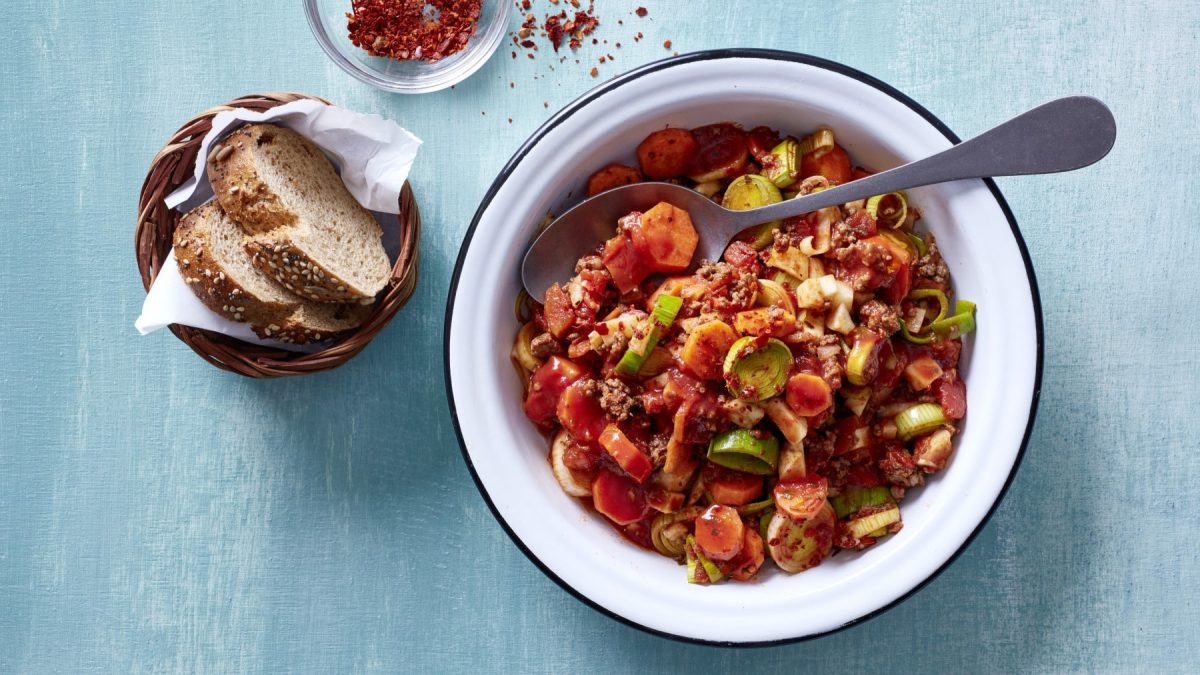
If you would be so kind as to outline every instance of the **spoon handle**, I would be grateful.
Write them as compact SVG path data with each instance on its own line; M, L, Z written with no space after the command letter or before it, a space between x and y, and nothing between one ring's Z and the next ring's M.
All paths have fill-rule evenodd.
M1053 100L1015 117L975 137L934 155L879 173L803 197L748 211L731 211L730 237L749 226L804 214L822 208L896 191L960 179L1053 173L1074 170L1095 163L1107 154L1115 142L1116 128L1112 113L1100 100L1085 96L1073 96Z

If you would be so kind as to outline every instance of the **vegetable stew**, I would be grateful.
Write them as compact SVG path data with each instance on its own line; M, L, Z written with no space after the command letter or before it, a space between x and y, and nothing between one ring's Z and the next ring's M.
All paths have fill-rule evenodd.
M808 570L839 549L864 549L901 530L904 494L947 466L958 425L966 412L966 389L958 373L962 336L974 328L975 304L952 300L950 273L931 234L919 232L920 212L903 193L891 193L752 228L730 243L719 261L693 261L698 235L688 213L665 202L621 218L610 240L577 263L575 276L553 286L537 301L522 294L515 309L522 324L512 354L526 386L523 411L550 436L550 469L566 494L586 500L630 540L685 565L687 581L700 584L753 579L768 558L787 573ZM869 174L854 165L829 128L796 138L762 126L747 130L728 122L691 129L668 128L652 133L636 148L637 166L609 164L588 179L588 195L640 180L665 180L686 185L731 209L751 209L816 191Z

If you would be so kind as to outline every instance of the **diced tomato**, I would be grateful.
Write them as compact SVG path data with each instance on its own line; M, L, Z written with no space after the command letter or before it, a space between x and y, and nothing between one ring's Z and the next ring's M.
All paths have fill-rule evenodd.
M942 376L943 370L939 364L932 358L928 356L923 356L909 362L904 369L903 374L911 389L918 392L928 389L933 382Z
M728 561L738 555L744 544L744 526L740 515L735 508L718 504L714 504L706 509L695 521L695 536L696 544L706 555L715 560Z
M728 576L739 581L746 581L753 577L761 567L765 560L764 542L754 527L745 527L742 551L731 562L731 567L727 572Z
M879 352L879 369L873 383L875 387L892 387L898 379L906 364L902 356L896 352L891 340L884 340Z
M930 354L942 367L946 371L956 369L961 353L962 344L960 339L951 339L949 340L938 340L930 344L927 349Z
M751 503L760 497L763 491L763 477L731 470L708 471L706 467L704 486L714 503L722 504L730 506L740 506Z
M825 506L828 495L828 481L823 477L812 475L801 481L785 481L776 484L773 493L776 508L790 518L797 521L803 521L813 517Z
M563 463L571 470L588 474L592 473L599 467L601 451L593 445L580 443L577 439L573 439L565 448L563 455Z
M961 419L966 413L966 390L963 381L948 373L933 383L933 392L948 419Z
M819 375L808 373L795 373L788 379L785 396L786 403L796 414L806 417L815 416L829 409L833 403L832 390L826 381Z
M670 273L682 272L689 267L698 243L698 235L687 212L665 202L660 202L637 218L629 221L627 225L628 234L645 261L646 267L651 271Z
M606 424L605 414L597 398L586 393L586 381L581 380L573 383L566 388L558 401L556 412L559 421L571 434L575 438L585 442L591 442L598 439Z
M544 318L546 329L557 339L564 338L576 320L575 314L569 298L566 292L559 284L555 283L546 291L543 304L544 310Z
M673 410L679 407L685 402L699 399L703 397L707 389L704 383L691 375L676 368L672 368L666 371L667 382L664 387L663 394L668 407Z
M572 384L585 376L584 369L567 359L553 355L532 373L528 394L524 404L524 412L534 423L545 424L555 418L559 400L565 390Z
M692 134L697 142L697 151L687 170L688 177L697 182L703 182L736 176L750 161L745 132L731 123L718 123L693 129Z
M876 487L885 483L885 479L875 465L869 463L853 465L846 473L846 486L853 487Z
M598 439L600 444L611 457L635 480L639 483L644 482L653 471L653 465L648 457L614 424L608 424L600 433Z
M849 232L859 239L863 239L873 237L878 233L877 220L868 212L864 209L856 211L847 218L846 222Z
M619 186L640 182L643 175L635 168L616 163L611 163L591 175L587 184L587 195L590 197Z
M620 234L606 242L603 252L602 260L604 265L610 273L614 284L621 293L626 293L636 288L651 272L646 263L629 237Z
M735 268L751 273L758 277L762 275L763 266L756 250L747 242L735 240L729 244L723 255L723 259Z
M860 449L871 446L871 438L869 426L861 417L851 415L840 420L836 424L836 432L834 446L834 456L841 456Z
M660 486L654 485L645 490L647 504L653 509L662 513L671 513L681 508L685 501L686 495L681 492L667 491Z
M648 514L648 506L642 489L629 477L606 470L600 470L592 484L593 507L618 525L626 525L639 521Z
M675 178L683 175L699 149L699 145L691 132L685 129L667 128L650 134L637 146L637 157L643 173L650 179L657 180Z
M772 149L780 143L781 139L779 133L773 129L765 126L758 126L747 132L747 147L752 156L761 163L763 159L771 154Z
M844 183L852 180L852 171L848 155L843 148L835 143L831 149L823 153L806 153L801 160L801 178L806 178L816 175L821 175L834 183Z
M911 290L913 275L913 269L910 262L905 262L897 267L890 283L879 291L879 298L886 303L894 305L898 304L906 298Z

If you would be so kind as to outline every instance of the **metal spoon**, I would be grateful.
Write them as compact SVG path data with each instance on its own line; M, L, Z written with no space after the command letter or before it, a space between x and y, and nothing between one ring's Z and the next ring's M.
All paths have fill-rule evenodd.
M582 202L554 220L532 245L522 263L522 281L530 296L540 299L551 285L571 278L576 261L615 234L617 219L633 211L643 211L663 200L689 212L700 238L695 259L717 260L733 236L749 227L872 196L941 182L984 177L1055 173L1086 167L1103 158L1114 145L1116 130L1113 114L1102 102L1089 96L1071 96L1048 102L940 153L823 191L753 210L733 211L688 188L658 181L617 187Z

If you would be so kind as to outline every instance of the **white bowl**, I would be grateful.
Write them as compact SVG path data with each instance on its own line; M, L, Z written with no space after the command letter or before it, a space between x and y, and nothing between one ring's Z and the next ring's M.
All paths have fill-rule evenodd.
M632 161L634 147L649 133L666 125L689 127L725 120L798 132L828 124L857 163L877 171L943 150L958 139L929 112L886 84L839 64L793 53L755 50L726 50L690 54L650 64L590 91L548 121L517 151L487 192L462 245L449 294L445 350L447 390L464 454L478 487L500 523L529 558L560 585L594 608L639 628L676 639L724 644L760 644L801 639L830 632L885 610L926 583L962 551L995 508L1015 472L1034 421L1042 364L1041 314L1032 266L1013 217L993 182L974 180L915 189L910 195L945 254L958 296L978 302L978 328L966 341L962 370L969 391L968 412L951 464L901 504L905 527L900 533L861 553L842 552L807 572L790 576L768 566L758 581L702 587L686 584L684 570L671 560L626 542L597 514L563 493L548 469L546 441L521 412L522 386L508 355L518 327L511 308L519 287L519 263L542 217L578 200L589 172L611 161Z

